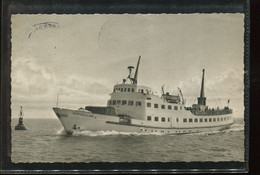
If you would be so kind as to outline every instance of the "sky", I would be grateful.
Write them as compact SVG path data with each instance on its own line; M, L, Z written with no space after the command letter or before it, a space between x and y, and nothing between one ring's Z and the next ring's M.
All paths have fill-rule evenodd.
M51 108L56 106L58 92L59 94L59 107L65 107L75 109L89 105L105 106L114 85L122 82L122 79L127 77L128 73L127 67L131 65L135 66L140 54L141 58L138 77L138 84L149 86L160 94L162 85L172 93L178 93L177 87L181 88L187 107L197 102L201 85L202 69L205 69L205 93L209 107L223 107L227 105L227 100L230 99L230 106L234 111L234 117L243 117L244 73L244 14L123 14L119 15L113 14L73 15L24 15L18 14L11 17L12 43L11 101L12 117L18 117L20 105L24 110L24 117L31 118L57 118Z

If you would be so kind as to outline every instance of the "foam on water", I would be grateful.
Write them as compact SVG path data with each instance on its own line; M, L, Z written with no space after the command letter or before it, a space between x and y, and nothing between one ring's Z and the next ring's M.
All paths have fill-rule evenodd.
M63 127L55 134L58 135L67 135L67 134L64 128Z
M136 135L134 136L143 135L163 135L165 134L159 133L145 133L129 132L122 132L111 130L113 131L102 131L104 130L98 131L93 131L83 130L79 130L74 132L73 133L71 136L99 136L116 135L123 135L132 136ZM67 135L65 130L66 129L62 128L55 134L58 135Z

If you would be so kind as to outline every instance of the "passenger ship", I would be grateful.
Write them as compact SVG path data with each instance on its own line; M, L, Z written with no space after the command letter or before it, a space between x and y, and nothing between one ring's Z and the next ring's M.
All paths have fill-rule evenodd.
M138 70L141 56L139 57L135 71L134 76L132 76L132 72L133 66L129 66L129 76L120 84L116 84L105 107L86 106L85 108L80 108L76 110L54 107L53 109L68 134L71 134L76 131L111 131L143 133L177 134L217 131L227 129L233 124L232 110L227 106L223 109L216 108L218 109L209 108L206 104L206 98L204 94L204 75L205 71L203 68L202 77L202 81L200 95L197 99L199 103L191 105L193 107L186 107L184 98L179 88L179 95L171 95L162 88L162 95L160 96L155 93L150 87L139 85L137 83Z

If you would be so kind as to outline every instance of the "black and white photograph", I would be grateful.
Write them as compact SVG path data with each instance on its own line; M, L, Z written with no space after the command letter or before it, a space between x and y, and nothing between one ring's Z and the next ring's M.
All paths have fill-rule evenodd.
M244 76L245 72L244 57L244 23L245 15L241 13L219 13L165 14L12 14L11 21L11 161L15 163L51 163L60 162L64 163L81 162L85 163L96 162L223 162L229 161L245 162L245 131Z

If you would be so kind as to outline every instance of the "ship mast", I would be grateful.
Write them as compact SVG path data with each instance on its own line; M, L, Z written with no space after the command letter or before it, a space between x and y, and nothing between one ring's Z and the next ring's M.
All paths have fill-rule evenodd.
M204 79L205 69L203 69L202 72L203 72L202 77L202 81L201 88L200 97L198 97L198 105L206 105L206 99L204 91Z
M130 79L132 84L137 84L138 71L139 67L140 61L141 56L140 55L138 60L136 69L135 74L133 78L131 78L132 69L135 67L131 66L128 66L129 72L128 78ZM124 78L123 82L125 83L126 80Z
M58 92L57 97L56 107L58 107L59 99L59 94Z
M137 84L137 80L138 72L140 61L141 56L139 56L139 57L136 69L133 81L133 84Z

